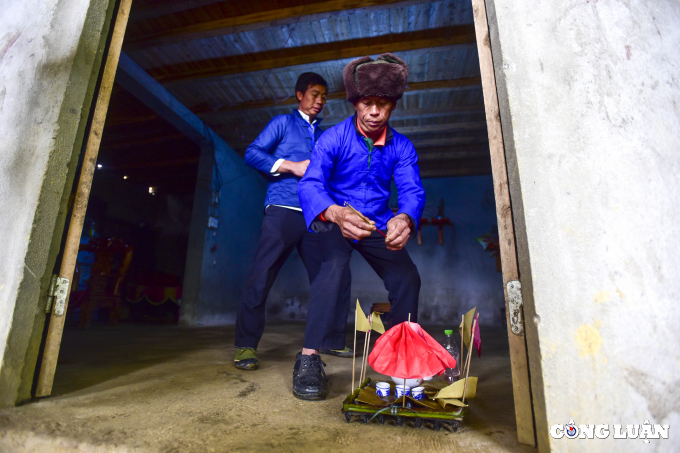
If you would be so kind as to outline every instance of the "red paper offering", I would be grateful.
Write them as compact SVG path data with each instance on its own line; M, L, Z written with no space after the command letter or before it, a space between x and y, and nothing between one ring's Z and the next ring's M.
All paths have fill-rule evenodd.
M456 360L418 324L407 321L397 325L388 330L377 340L373 349L368 358L368 362L375 371L385 375L404 379L419 378L425 378L442 374L446 368L455 368Z

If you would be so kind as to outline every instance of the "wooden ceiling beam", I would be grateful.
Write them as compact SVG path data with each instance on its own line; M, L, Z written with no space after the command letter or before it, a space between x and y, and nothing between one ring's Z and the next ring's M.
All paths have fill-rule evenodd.
M417 126L399 127L395 129L400 133L407 136L428 133L443 133L459 131L474 130L486 130L486 121L480 121L478 122L465 122L441 124Z
M484 114L484 104L477 104L479 105L463 106L455 106L439 108L431 108L409 109L398 106L391 116L390 121L397 121L417 119L423 119L464 114ZM324 126L337 124L344 120L334 121L332 120L327 123L323 122ZM401 132L401 128L397 127L397 131Z
M201 8L207 5L215 3L227 3L223 0L135 0L132 5L128 26L133 23L147 20L162 16L170 16L187 10Z
M446 169L425 170L420 172L421 178L440 178L449 177L470 176L491 175L491 165L487 167L465 167Z
M213 79L234 74L241 74L277 68L324 62L390 52L397 52L447 46L474 44L476 39L473 25L459 25L449 27L355 39L297 47L285 48L243 55L238 55L177 64L150 69L149 74L162 84L172 84L185 83L200 79Z
M446 146L464 144L477 144L484 143L488 142L488 137L468 136L460 137L444 138L424 140L412 140L413 144L418 150L422 148Z
M249 101L222 107L212 110L204 106L190 109L196 114L204 118L211 116L229 112L233 113L238 111L273 107L275 106L294 105L298 104L297 99L292 96L281 100L268 99L257 101ZM481 88L481 78L477 77L465 78L446 80L418 82L409 82L406 88L406 93L419 91L434 90L453 90L462 89ZM327 94L327 101L346 100L346 91L339 91L333 92ZM338 122L344 121L344 118ZM399 112L398 108L395 112Z
M320 21L353 9L355 13L364 13L391 8L404 7L427 2L431 0L308 0L304 2L286 2L298 4L286 7L277 2L269 5L271 9L244 14L236 14L226 17L222 14L225 9L234 11L233 0L218 2L214 0L200 0L200 4L218 3L210 6L200 6L208 15L219 19L194 22L190 22L188 15L182 13L178 6L166 5L166 10L177 14L168 14L159 18L159 23L148 24L155 31L135 34L134 30L125 40L126 52L145 48L250 31L260 29L294 24L301 20L308 21ZM136 12L133 6L133 20L137 16L150 18L154 10ZM164 24L182 24L171 28L159 28ZM254 4L250 9L254 9L259 4ZM161 0L164 5L168 0Z
M486 121L480 121L478 122L453 122L442 124L419 126L412 126L406 127L394 126L393 122L389 122L395 129L399 133L410 136L425 133L443 133L464 130L482 130L486 129ZM261 132L267 123L261 122L259 123L254 123L244 126L235 128L234 125L226 124L213 128L219 133L224 134L228 137L255 137ZM339 123L347 118L347 117L329 124L323 121L322 125L324 130L331 126Z
M491 166L490 155L488 151L482 156L457 159L429 160L421 161L419 164L421 177L438 177L465 176L491 174Z
M411 140L418 151L423 148L444 147L456 145L462 145L485 144L489 141L487 136L463 136L461 137L440 138L434 139L424 139L420 140L416 139ZM230 145L235 149L243 149L250 145L250 141L231 142Z
M424 161L436 161L449 160L485 158L489 158L489 151L457 151L453 151L430 153L419 153L418 158L419 162Z

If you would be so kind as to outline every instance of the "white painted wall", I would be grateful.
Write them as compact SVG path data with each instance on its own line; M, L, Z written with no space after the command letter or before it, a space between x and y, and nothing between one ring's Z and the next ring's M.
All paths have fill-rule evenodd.
M523 279L531 278L536 319L529 319L529 328L536 329L538 348L543 389L546 415L543 427L555 424L640 424L647 421L672 425L670 441L652 440L651 446L640 440L551 440L545 430L538 429L539 443L545 451L548 445L554 451L677 451L680 422L680 255L678 248L680 241L680 3L676 1L610 0L539 2L527 0L493 0L501 46L493 51L505 83L518 169L531 270Z
M92 11L91 4L101 3L98 31L101 31L108 1L72 0L23 0L3 3L0 18L0 138L0 267L0 405L11 404L16 396L16 383L22 367L28 341L36 314L39 283L46 271L46 265L67 173L94 59L99 40L86 26L86 18ZM32 303L18 303L21 288L30 288L35 295ZM93 40L94 51L84 52L80 41L84 35ZM81 72L79 79L73 77L74 66ZM32 248L40 251L35 254L28 253ZM16 335L13 343L9 341L11 335Z

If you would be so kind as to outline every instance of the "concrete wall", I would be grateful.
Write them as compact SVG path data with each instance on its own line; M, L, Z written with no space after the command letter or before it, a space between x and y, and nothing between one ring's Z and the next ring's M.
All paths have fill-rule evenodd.
M263 216L263 204L267 183L255 170L247 166L241 157L219 139L215 150L206 146L202 152L193 211L188 255L184 281L184 291L180 323L187 325L208 325L234 323L243 285L254 256ZM222 181L218 211L219 219L218 228L214 230L207 229L211 192L218 190L213 163L218 166Z
M552 424L641 424L645 422L680 425L680 310L676 309L680 296L680 255L677 250L680 234L680 5L677 1L581 1L539 2L524 0L492 0L488 4L496 69L508 157L513 210L518 231L521 279L525 293L525 310L538 440L541 451L659 451L677 451L677 432L668 440L652 440L652 446L638 440L552 440L547 431Z
M45 300L39 296L45 293L56 255L66 214L66 203L74 174L112 9L109 0L25 0L20 2L5 2L0 20L0 158L0 226L2 232L0 270L0 406L10 405L21 399L28 398L44 319Z
M460 314L476 306L479 311L482 324L502 324L500 309L504 304L501 274L496 271L495 258L483 250L476 238L497 229L492 180L490 176L425 179L423 183L427 197L427 203L423 216L431 218L437 215L437 206L443 197L445 201L445 216L451 219L455 226L444 227L444 246L438 246L438 227L426 226L422 229L423 245L418 247L415 234L406 246L421 275L422 283L419 308L419 321L426 323L457 325L460 321ZM309 286L306 273L301 260L296 251L283 267L269 297L267 308L268 320L305 319L309 300ZM372 303L389 301L383 283L359 253L355 252L352 257L352 300L359 299L366 313ZM397 206L397 195L395 190L391 204Z

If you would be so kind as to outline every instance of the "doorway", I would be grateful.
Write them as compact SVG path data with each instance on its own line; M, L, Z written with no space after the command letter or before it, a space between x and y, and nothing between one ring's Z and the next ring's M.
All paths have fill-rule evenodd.
M500 129L489 129L497 119L487 98L495 95L495 87L487 85L494 69L479 60L477 42L484 42L488 32L477 22L476 37L472 3L452 1L387 2L353 9L341 9L342 14L332 14L339 6L332 2L292 2L286 7L270 8L278 21L257 22L255 12L264 6L256 2L235 7L224 2L184 2L173 2L172 11L153 2L144 3L137 18L133 9L123 50L240 154L271 117L295 106L290 91L297 73L309 70L321 73L329 82L329 103L325 113L328 127L350 115L338 74L349 59L380 49L400 53L412 68L408 91L394 120L407 136L411 136L420 154L422 176L433 179L490 174L494 175L495 197L501 239L513 237L507 182ZM112 165L100 160L102 176L109 170L112 178L131 178L133 171L151 168L141 161L117 162L112 153ZM501 251L504 284L517 279L515 249ZM370 24L383 19L401 23L401 27L389 25L389 34ZM140 114L123 135L137 134L145 121ZM178 156L176 160L195 159L187 168L198 168L199 155L194 146L193 157ZM149 186L145 196L157 197L160 182ZM160 132L164 140L175 135L179 142L183 138L168 129ZM518 351L519 356L524 355L524 369L526 373L526 352ZM165 153L160 166L169 162ZM115 184L102 191L110 194ZM528 374L524 387L528 390ZM149 171L141 171L147 178Z

